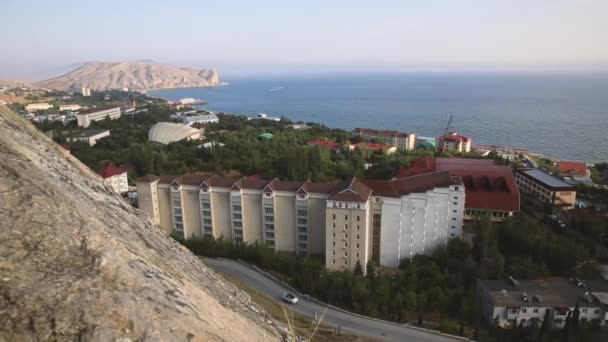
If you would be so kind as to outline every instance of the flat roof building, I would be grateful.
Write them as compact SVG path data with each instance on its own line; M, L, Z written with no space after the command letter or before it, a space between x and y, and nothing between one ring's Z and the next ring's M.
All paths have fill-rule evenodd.
M206 114L202 115L182 115L177 117L177 119L181 121L184 124L190 126L196 123L206 124L211 123L218 123L219 119L217 115L215 114Z
M53 105L52 105L48 103L30 103L32 104L27 104L25 107L26 111L30 112L31 111L47 110L53 108Z
M84 142L91 146L95 145L99 139L110 136L110 130L106 130L100 129L102 130L88 130L82 131L72 136L68 137L69 142Z
M104 107L100 108L94 108L79 112L76 116L77 120L78 126L86 128L90 126L91 122L104 120L109 117L111 119L118 119L121 115L121 111L120 107Z
M519 169L516 174L516 180L519 187L522 192L536 199L541 203L564 210L570 209L574 208L576 197L576 187L565 182L538 169Z
M375 139L391 145L395 146L399 149L409 150L413 150L415 147L416 135L413 133L406 133L390 130L380 130L365 128L355 128L354 133L366 139Z
M545 315L549 315L552 319L554 326L560 328L564 325L568 312L573 312L578 303L580 312L580 319L590 320L597 320L603 324L608 323L608 282L604 280L592 281L569 280L562 278L552 278L540 280L516 280L512 278L505 280L477 280L477 293L483 319L490 324L496 323L501 326L530 326L534 323L541 325Z

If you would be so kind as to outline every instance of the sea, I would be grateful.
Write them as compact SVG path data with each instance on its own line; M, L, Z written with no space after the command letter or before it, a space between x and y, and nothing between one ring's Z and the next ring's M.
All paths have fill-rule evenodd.
M263 112L271 116L284 116L294 121L317 122L333 128L352 129L358 127L396 130L415 133L420 136L434 137L444 133L450 116L454 115L451 128L461 134L472 137L474 146L482 144L525 149L555 159L595 163L608 161L608 74L482 73L344 73L340 74L324 74L235 77L223 80L230 84L222 87L151 90L150 95L173 100L190 97L199 99L208 103L204 108L211 111L253 116Z

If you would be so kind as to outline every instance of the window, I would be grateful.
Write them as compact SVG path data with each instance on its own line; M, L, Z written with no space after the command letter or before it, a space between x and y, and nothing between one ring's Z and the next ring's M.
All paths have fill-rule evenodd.
M234 228L235 227L242 227L242 222L238 221L233 221Z
M357 209L360 209L360 204L357 204Z
M179 200L173 200L173 206L175 207L179 207L177 208L181 207L181 201Z
M455 196L454 199L455 200L457 200L459 198Z
M456 229L456 226L451 226L452 229Z
M241 206L239 205L233 205L232 208L232 210L236 212L240 212L241 210Z
M527 309L526 308L522 308L521 311L521 313L525 313L523 314L527 313Z
M265 196L270 197L272 196L272 193L271 192L267 192L266 191Z
M455 188L455 191L459 191L459 186L455 186L454 190Z
M457 210L453 210L453 213L457 213Z
M298 216L307 216L307 210L305 210L299 209L297 212Z
M270 232L266 232L265 234L266 238L273 239L274 239L274 233Z
M179 186L174 186L173 185L172 190L177 191L179 190Z
M344 251L344 256L347 257L348 256L348 252L346 251Z
M346 223L344 226L344 230L347 230L348 229L348 225Z
M357 225L356 228L358 230L360 230L360 225Z
M307 233L307 231L308 231L306 227L298 227L298 232L303 233Z
M298 247L301 249L307 249L308 246L307 243L303 242L305 243L300 242L299 244L298 242Z
M453 205L458 205L458 203L457 202L453 202Z
M265 215L264 218L265 221L271 221L271 223L274 219L274 217L273 216Z
M454 217L451 219L454 221L457 219Z
M336 214L332 214L332 219L335 220L336 218Z
M336 228L336 224L334 223L332 223L332 228L336 229L334 228Z
M348 215L345 215L345 220L348 220Z
M336 233L334 233L336 232L332 233L332 237L335 238Z
M333 247L337 246L336 245L336 243L334 240L332 244L333 244Z
M347 248L348 246L348 242L344 242L344 248Z
M175 211L175 215L182 215L182 211L181 209L177 209L176 207Z
M242 215L238 213L234 213L233 215L233 219L240 220L242 219Z
M202 205L203 209L210 209L211 207L209 202L203 202Z
M581 309L582 314L583 313L587 313L588 309L586 308L582 308L584 309Z
M538 308L534 308L533 311L533 313L538 313L539 311L539 309Z
M336 250L332 251L332 255L336 256L335 255L335 251Z
M344 266L347 266L347 260L344 260Z
M594 313L597 314L601 313L600 312L600 309L594 309Z
M334 258L332 261L332 264L335 264L336 262L336 261Z
M451 237L455 237L455 234L453 233L450 234Z
M301 225L306 225L307 223L307 219L305 218L298 218L297 221L298 224Z
M346 232L344 235L345 240L346 239L348 239L348 235Z
M359 259L359 255L360 255L358 251L356 254L357 259L358 257Z
M212 220L208 218L205 218L203 221L205 225L210 225L212 224Z
M508 313L509 315L513 315L518 313L518 310L516 309L511 309L513 308L509 309L508 308Z
M207 193L208 191L208 189L203 189L203 192Z
M360 216L357 215L356 218L357 221L360 221Z
M356 245L356 248L360 248L360 244L358 242Z
M301 195L303 194L299 195L300 200L301 199L304 199L305 197L305 195Z
M274 229L274 224L265 224L265 229L268 230L273 231Z
M203 210L202 213L204 217L211 217L211 211L209 210Z
M273 208L271 207L264 207L264 213L267 214L273 214Z

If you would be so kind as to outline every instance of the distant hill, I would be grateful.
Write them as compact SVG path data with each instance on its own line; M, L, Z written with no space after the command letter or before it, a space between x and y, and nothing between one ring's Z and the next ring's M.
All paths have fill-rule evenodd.
M128 88L132 90L147 90L165 88L204 87L221 85L218 72L213 69L203 69L183 68L167 65L140 61L138 62L122 62L118 63L102 62L90 62L64 75L35 83L37 87L65 90L76 90L86 87L97 90Z
M31 84L25 83L27 82L15 81L6 81L0 80L0 87L10 87L8 88L17 87L31 87Z

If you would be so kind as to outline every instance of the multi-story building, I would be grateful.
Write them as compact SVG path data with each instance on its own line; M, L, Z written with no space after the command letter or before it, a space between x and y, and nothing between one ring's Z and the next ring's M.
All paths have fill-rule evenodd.
M301 255L325 255L328 270L353 269L358 261L364 269L370 258L383 266L396 267L402 258L408 258L420 253L431 253L436 246L446 243L448 239L461 236L465 194L460 178L439 172L426 175L390 181L359 180L352 178L340 184L255 179L246 177L236 180L215 176L206 179L200 176L162 177L148 176L136 179L140 208L149 214L153 222L162 226L167 233L174 233L184 237L211 235L216 238L222 237L236 243L263 244L279 252L289 252Z
M90 146L94 146L99 139L110 136L110 130L85 130L87 131L82 131L68 138L69 142L78 142L78 141L86 143Z
M30 112L35 111L43 110L47 110L53 107L54 106L48 103L30 103L32 104L27 104L25 107L26 111Z
M438 147L440 151L454 151L462 153L467 153L471 151L472 138L460 135L456 132L449 132L447 135L441 136L436 139Z
M569 280L561 278L552 278L544 280L517 280L510 278L506 280L477 280L477 293L483 319L490 324L497 324L504 327L511 326L530 326L534 323L541 324L547 314L551 318L555 327L560 328L564 326L568 312L573 313L577 305L579 306L579 318L589 321L596 320L603 324L608 323L608 283L604 280L592 281Z
M179 120L184 124L188 126L191 126L196 123L206 124L211 123L218 123L219 119L216 114L211 113L211 114L189 115L182 115L175 117Z
M559 209L566 210L574 208L576 197L576 187L546 173L538 169L519 169L516 174L516 180L519 187L524 193L543 203Z
M128 186L128 182L127 171L117 166L112 163L110 163L105 166L99 171L99 175L102 176L104 184L110 188L116 193L124 193L129 191Z
M399 149L409 150L413 150L415 147L416 135L413 133L404 133L396 131L388 130L379 130L364 128L355 128L354 132L358 135L366 139L373 139L378 140L387 144L395 146Z
M78 126L86 128L90 126L91 122L96 121L100 121L105 119L109 117L111 119L118 119L121 115L121 111L120 107L106 107L102 108L94 108L79 112L76 116L77 120Z
M59 111L73 111L81 109L81 106L77 104L65 104L63 105L59 105Z
M510 167L496 165L492 159L453 158L438 158L430 157L415 160L409 167L399 170L399 178L410 177L416 175L445 171L462 179L466 192L465 214L464 219L468 220L477 219L483 215L487 215L492 221L499 222L520 211L520 194Z

